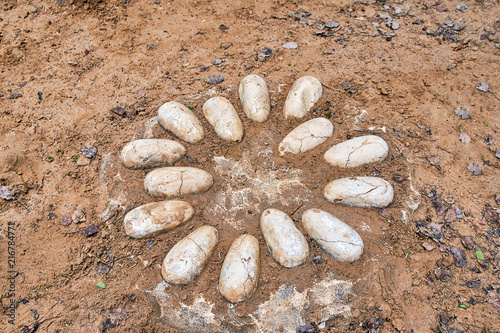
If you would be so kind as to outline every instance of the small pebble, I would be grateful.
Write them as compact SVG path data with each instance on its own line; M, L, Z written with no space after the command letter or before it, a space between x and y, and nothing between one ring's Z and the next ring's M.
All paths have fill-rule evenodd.
M67 216L65 216L64 218L63 216L62 222L60 224L63 226L69 226L73 221L71 217Z
M90 146L82 149L81 151L84 157L89 158L89 159L93 157L97 154L97 148L92 146Z
M456 9L462 12L464 12L468 10L469 9L467 5L462 3L460 4L458 4L456 5Z
M223 82L224 80L223 76L220 74L213 74L204 80L208 83L211 84L219 84Z
M90 225L86 227L82 230L82 232L85 237L89 237L99 232L98 228L94 225Z
M471 236L463 236L461 239L461 241L463 245L466 249L473 250L475 246L473 239Z
M460 132L459 137L459 141L463 143L466 143L467 144L471 142L471 140L470 136L463 132Z
M452 30L456 31L460 31L464 29L465 28L465 24L461 23L457 23L452 26Z
M467 170L474 174L472 175L478 176L483 174L482 171L482 169L480 165L476 163L470 163L468 164L467 165Z
M329 29L335 28L339 27L340 23L337 21L329 21L325 23L325 27Z
M7 98L12 99L16 99L22 97L23 97L23 95L19 93L13 93Z
M479 90L484 92L488 92L489 90L489 85L484 82L479 82L481 83L477 86L475 87Z
M226 61L223 59L216 58L212 60L212 64L215 66L219 65L224 62Z
M463 107L457 107L454 109L454 113L460 117L460 118L464 120L467 119L471 119L470 114L467 108Z
M298 44L297 43L292 41L293 42L289 42L283 45L283 48L288 49L296 49L298 48Z

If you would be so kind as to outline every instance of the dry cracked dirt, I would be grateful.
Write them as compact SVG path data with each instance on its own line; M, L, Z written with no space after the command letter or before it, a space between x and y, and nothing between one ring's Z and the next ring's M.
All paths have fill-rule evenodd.
M1 301L0 332L137 332L224 331L319 332L500 332L500 150L500 60L500 6L498 1L283 1L49 0L5 0L0 3L0 295ZM139 138L176 138L156 123L158 108L167 101L177 101L191 108L206 130L206 138L197 145L184 144L188 153L174 166L191 166L210 171L215 181L209 192L182 197L196 209L193 219L181 227L151 239L137 240L125 236L122 217L132 208L155 200L144 191L143 181L148 170L128 170L121 165L118 154L126 143ZM310 255L304 264L289 270L276 263L267 249L259 227L260 213L270 207L287 212L301 230L300 217L308 209L317 208L330 212L355 229L364 240L364 254L355 263L341 263L328 256L309 238ZM220 268L231 242L244 232L257 236L261 251L261 273L256 293L247 301L232 307L217 291ZM167 252L181 239L203 224L218 228L220 240L204 271L188 286L165 286L159 268ZM330 180L358 176L379 176L393 185L395 201L385 209L364 209L329 203L323 197L323 188ZM322 157L328 147L353 137L375 134L387 141L390 153L384 162L344 169L330 166ZM221 142L202 114L202 104L212 96L225 96L235 107L246 131L241 143ZM332 137L316 148L299 155L278 153L279 142L303 121L326 116L336 128ZM269 88L272 108L268 122L255 123L244 117L238 98L238 83L249 74L262 75ZM317 77L323 85L323 96L302 120L284 119L282 109L288 91L297 78L307 75ZM197 320L210 311L213 322Z

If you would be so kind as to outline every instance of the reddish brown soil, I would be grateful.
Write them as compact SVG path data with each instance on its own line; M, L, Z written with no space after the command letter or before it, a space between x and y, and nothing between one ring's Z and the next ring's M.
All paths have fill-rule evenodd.
M469 11L456 11L458 1L410 2L411 11L402 3L384 3L404 10L402 15L392 15L402 27L392 32L378 15L388 12L380 2L316 1L129 1L84 2L59 1L3 1L0 13L0 185L18 186L20 198L0 201L1 301L0 332L21 332L25 326L40 332L100 332L113 307L125 306L128 316L112 332L176 332L159 321L159 307L143 293L161 282L159 265L171 247L195 228L208 223L218 228L221 241L203 273L190 285L172 287L187 305L199 294L215 304L215 311L226 312L228 304L216 290L221 263L233 239L245 231L256 236L261 243L262 269L259 288L251 299L237 306L239 313L251 313L283 284L294 284L299 292L328 275L353 282L352 316L332 318L325 330L333 332L363 331L382 318L381 332L448 332L452 329L468 332L500 332L500 310L493 297L500 297L499 219L482 217L486 207L499 208L493 196L500 193L499 159L494 154L500 147L500 60L499 1L466 1ZM193 107L208 135L199 145L187 145L188 154L175 166L196 166L214 174L214 186L206 193L184 197L196 208L195 218L184 226L153 239L154 247L146 249L147 240L133 240L124 235L122 217L128 209L154 200L143 191L142 180L148 171L123 169L117 156L125 143L144 136L145 126L162 104L172 99ZM365 254L351 265L328 258L312 240L310 260L298 268L286 269L273 262L258 227L260 212L270 207L288 211L298 223L303 211L315 207L329 211L356 229L365 242ZM299 201L293 188L283 191L281 201L270 204L255 197L255 210L238 211L235 218L245 223L236 228L210 211L216 194L232 185L236 191L249 185L233 176L215 173L214 155L240 161L246 150L256 172L277 171L280 179L287 179L286 169L301 169L300 181L312 193ZM332 205L323 199L322 190L327 182L340 177L369 175L374 172L393 183L396 201L384 211ZM385 138L391 150L385 162L346 170L330 167L321 156L332 144L371 132ZM246 129L242 143L231 144L220 141L201 114L201 105L213 94L226 96L236 107ZM302 155L277 155L277 146L284 136L304 120L330 115L336 132L326 143ZM269 88L273 107L269 120L261 125L244 118L236 91L241 78L252 73L264 76ZM324 85L323 97L305 119L285 121L281 113L286 95L294 80L307 74L317 77ZM417 231L416 222L420 220L444 224L442 249L425 250L421 243L439 245ZM464 218L448 222L438 215L428 194L434 188L439 200L447 199L464 213ZM9 295L8 224L15 223L16 276L14 296ZM315 36L316 24L334 20L341 22L330 37ZM78 204L86 214L87 222L61 226L62 217L71 216ZM305 26L287 15L287 11L306 10L317 23ZM434 34L447 18L466 24L464 30ZM463 236L470 236L486 259L480 260L460 243ZM467 267L456 267L450 248L461 247L467 255ZM100 216L110 200L120 198L121 204L104 224ZM100 263L107 260L104 250L114 255L114 264L108 274L96 274ZM452 111L459 105L469 109L472 119L462 120ZM224 82L214 86L204 82L210 74L223 74ZM97 146L98 154L90 160L81 154L82 147ZM85 238L80 229L95 223L100 232ZM14 326L7 321L11 299L17 304ZM480 164L483 174L475 177L466 167L470 163ZM261 47L273 48L273 54L265 60L256 55ZM176 139L156 125L153 129L154 137ZM300 48L286 51L281 45L295 40ZM434 270L441 267L451 274L438 280ZM270 159L257 154L269 146L274 150ZM481 81L489 84L490 93L475 89ZM125 117L109 111L116 106L125 107ZM470 143L459 142L460 131L470 135ZM226 60L217 67L210 63L215 57ZM479 281L478 288L468 288L468 281ZM311 259L320 254L322 261L316 265ZM438 163L431 164L427 157L439 157ZM352 88L346 90L340 85L347 80ZM102 280L106 289L95 287ZM334 48L334 55L322 54ZM23 96L9 99L14 92ZM381 32L371 23L378 22Z

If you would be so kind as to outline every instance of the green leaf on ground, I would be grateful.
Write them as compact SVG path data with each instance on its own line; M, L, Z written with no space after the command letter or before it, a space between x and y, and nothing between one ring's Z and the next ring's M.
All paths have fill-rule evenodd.
M467 309L467 306L464 304L459 304L459 306L458 307L463 309Z
M187 106L188 109L192 110L195 108L192 106Z
M480 251L476 249L475 252L476 258L479 260L483 260L485 259L484 254Z
M104 289L106 288L106 285L101 281L102 282L98 282L96 285L96 287L98 287Z
M54 158L50 156L46 158L46 161L50 163L50 162L54 161Z

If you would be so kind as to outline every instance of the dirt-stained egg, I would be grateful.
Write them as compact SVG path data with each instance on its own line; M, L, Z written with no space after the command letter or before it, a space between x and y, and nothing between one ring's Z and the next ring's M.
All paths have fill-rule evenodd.
M394 194L392 185L387 181L381 178L375 177L353 177L351 178L343 178L335 180L327 184L324 190L324 196L327 201L334 203L338 203L360 207L376 207L380 208L388 206L393 200Z
M219 281L219 291L229 302L234 303L242 302L251 297L257 288L260 271L260 252L258 240L253 236L248 234L244 234L235 239L232 243L227 253L222 266Z
M327 162L334 166L346 168L351 167L355 167L369 163L380 162L384 160L387 157L389 148L386 142L380 137L373 135L368 135L351 139L337 144L333 146L325 152L324 157Z
M195 144L203 140L204 136L204 130L199 120L192 111L182 104L174 101L163 104L158 111L158 123L165 129L171 132L181 139L189 143Z
M364 248L363 242L359 234L351 227L329 213L318 209L312 208L303 213L302 218L302 222L304 229L310 237L317 241L323 250L332 257L343 262L352 262L358 260L362 255Z
M321 97L323 91L321 82L317 79L311 76L305 76L298 79L291 88L287 96L284 107L284 115L285 119L290 117L303 118Z
M270 103L269 92L266 83L262 77L253 74L247 76L240 82L239 89L239 96L245 115L250 119L257 122L264 122L268 119L270 111Z
M184 201L176 200L155 202L136 207L127 214L124 219L124 228L127 235L133 238L141 238L152 237L172 229L185 223L194 215L194 209L190 204Z
M333 135L334 127L328 119L319 117L321 118L315 118L305 122L294 129L286 136L280 144L278 149L281 155L283 155L287 152L290 152L294 154L300 154L316 147L324 142Z
M242 140L244 132L242 123L233 105L226 99L220 96L216 96L206 101L202 107L204 116L214 129L219 138L225 141L234 141L238 142Z
M184 156L186 152L184 146L177 142L166 139L141 139L127 143L122 150L120 157L122 162L125 167L133 169L149 168L173 164Z
M162 265L161 274L166 282L172 284L187 284L193 281L203 270L213 253L218 242L218 230L211 226L202 226L191 233L174 245L165 258Z
M292 219L285 213L279 210L270 208L265 210L261 215L260 222L261 229L269 250L274 259L280 264L285 267L290 268L300 265L306 260L309 254L309 247L305 238L295 225Z
M210 173L201 169L190 167L167 167L154 170L147 174L144 181L145 190L153 197L163 197L172 198L179 197L185 194L204 192L211 188L213 182L213 178Z

